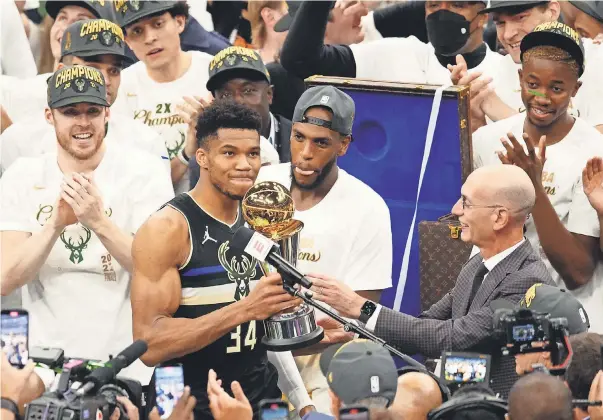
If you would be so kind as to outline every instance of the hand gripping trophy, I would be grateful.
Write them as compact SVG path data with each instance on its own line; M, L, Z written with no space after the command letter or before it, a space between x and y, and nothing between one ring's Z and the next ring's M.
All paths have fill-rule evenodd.
M247 192L242 201L243 214L246 221L252 229L278 244L281 256L294 266L297 262L300 232L303 228L303 222L293 219L295 209L293 200L288 189L278 182L267 181L256 184ZM316 325L314 309L303 303L297 307L273 316L264 321L266 333L262 343L271 351L287 351L303 348L319 342L324 337L324 330ZM277 270L266 262L260 262L261 269L265 275Z

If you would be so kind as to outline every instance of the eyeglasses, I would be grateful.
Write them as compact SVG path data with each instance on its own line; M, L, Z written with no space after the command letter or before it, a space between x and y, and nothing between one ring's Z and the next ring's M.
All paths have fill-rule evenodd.
M469 204L466 202L466 198L463 196L461 197L462 207L463 209L478 208L505 208L504 206L498 205L481 205Z

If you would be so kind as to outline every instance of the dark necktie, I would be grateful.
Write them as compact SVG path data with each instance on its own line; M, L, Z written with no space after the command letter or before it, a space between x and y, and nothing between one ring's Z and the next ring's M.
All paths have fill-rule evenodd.
M474 278L467 308L468 310L471 305L476 294L482 283L485 276L489 271L482 261L478 268Z

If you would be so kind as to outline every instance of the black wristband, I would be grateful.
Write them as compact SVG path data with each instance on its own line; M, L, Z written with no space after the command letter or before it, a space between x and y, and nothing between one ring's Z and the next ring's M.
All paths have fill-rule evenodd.
M1 409L6 409L13 413L14 414L16 419L20 419L19 410L18 411L18 406L13 400L6 398L2 397L0 400L0 404Z
M181 151L182 156L187 162L190 161L190 157L186 155L185 148L182 148Z

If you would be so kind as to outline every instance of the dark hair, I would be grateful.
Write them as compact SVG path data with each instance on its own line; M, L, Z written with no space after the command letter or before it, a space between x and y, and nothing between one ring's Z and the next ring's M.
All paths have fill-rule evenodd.
M566 372L566 380L574 398L577 399L588 399L590 387L596 375L602 366L601 346L603 345L603 337L595 333L582 333L576 335L570 336L569 340L574 354L571 363Z
M84 57L78 56L76 52L76 54L69 54L64 56L60 58L59 62L66 65L73 65L73 57L77 57L86 62L101 63L103 62L101 58L104 55L112 55L114 54L102 54ZM122 57L115 55L119 60L118 66L123 70L124 66L124 61Z
M197 122L196 135L198 147L203 147L207 144L207 140L212 137L216 137L218 130L223 128L230 129L253 130L259 133L261 128L261 122L260 115L256 112L245 106L230 100L216 100L201 113Z
M570 53L558 47L546 45L540 45L527 50L522 57L522 65L533 58L539 58L567 64L578 79L580 75L580 67L575 58L570 55Z

